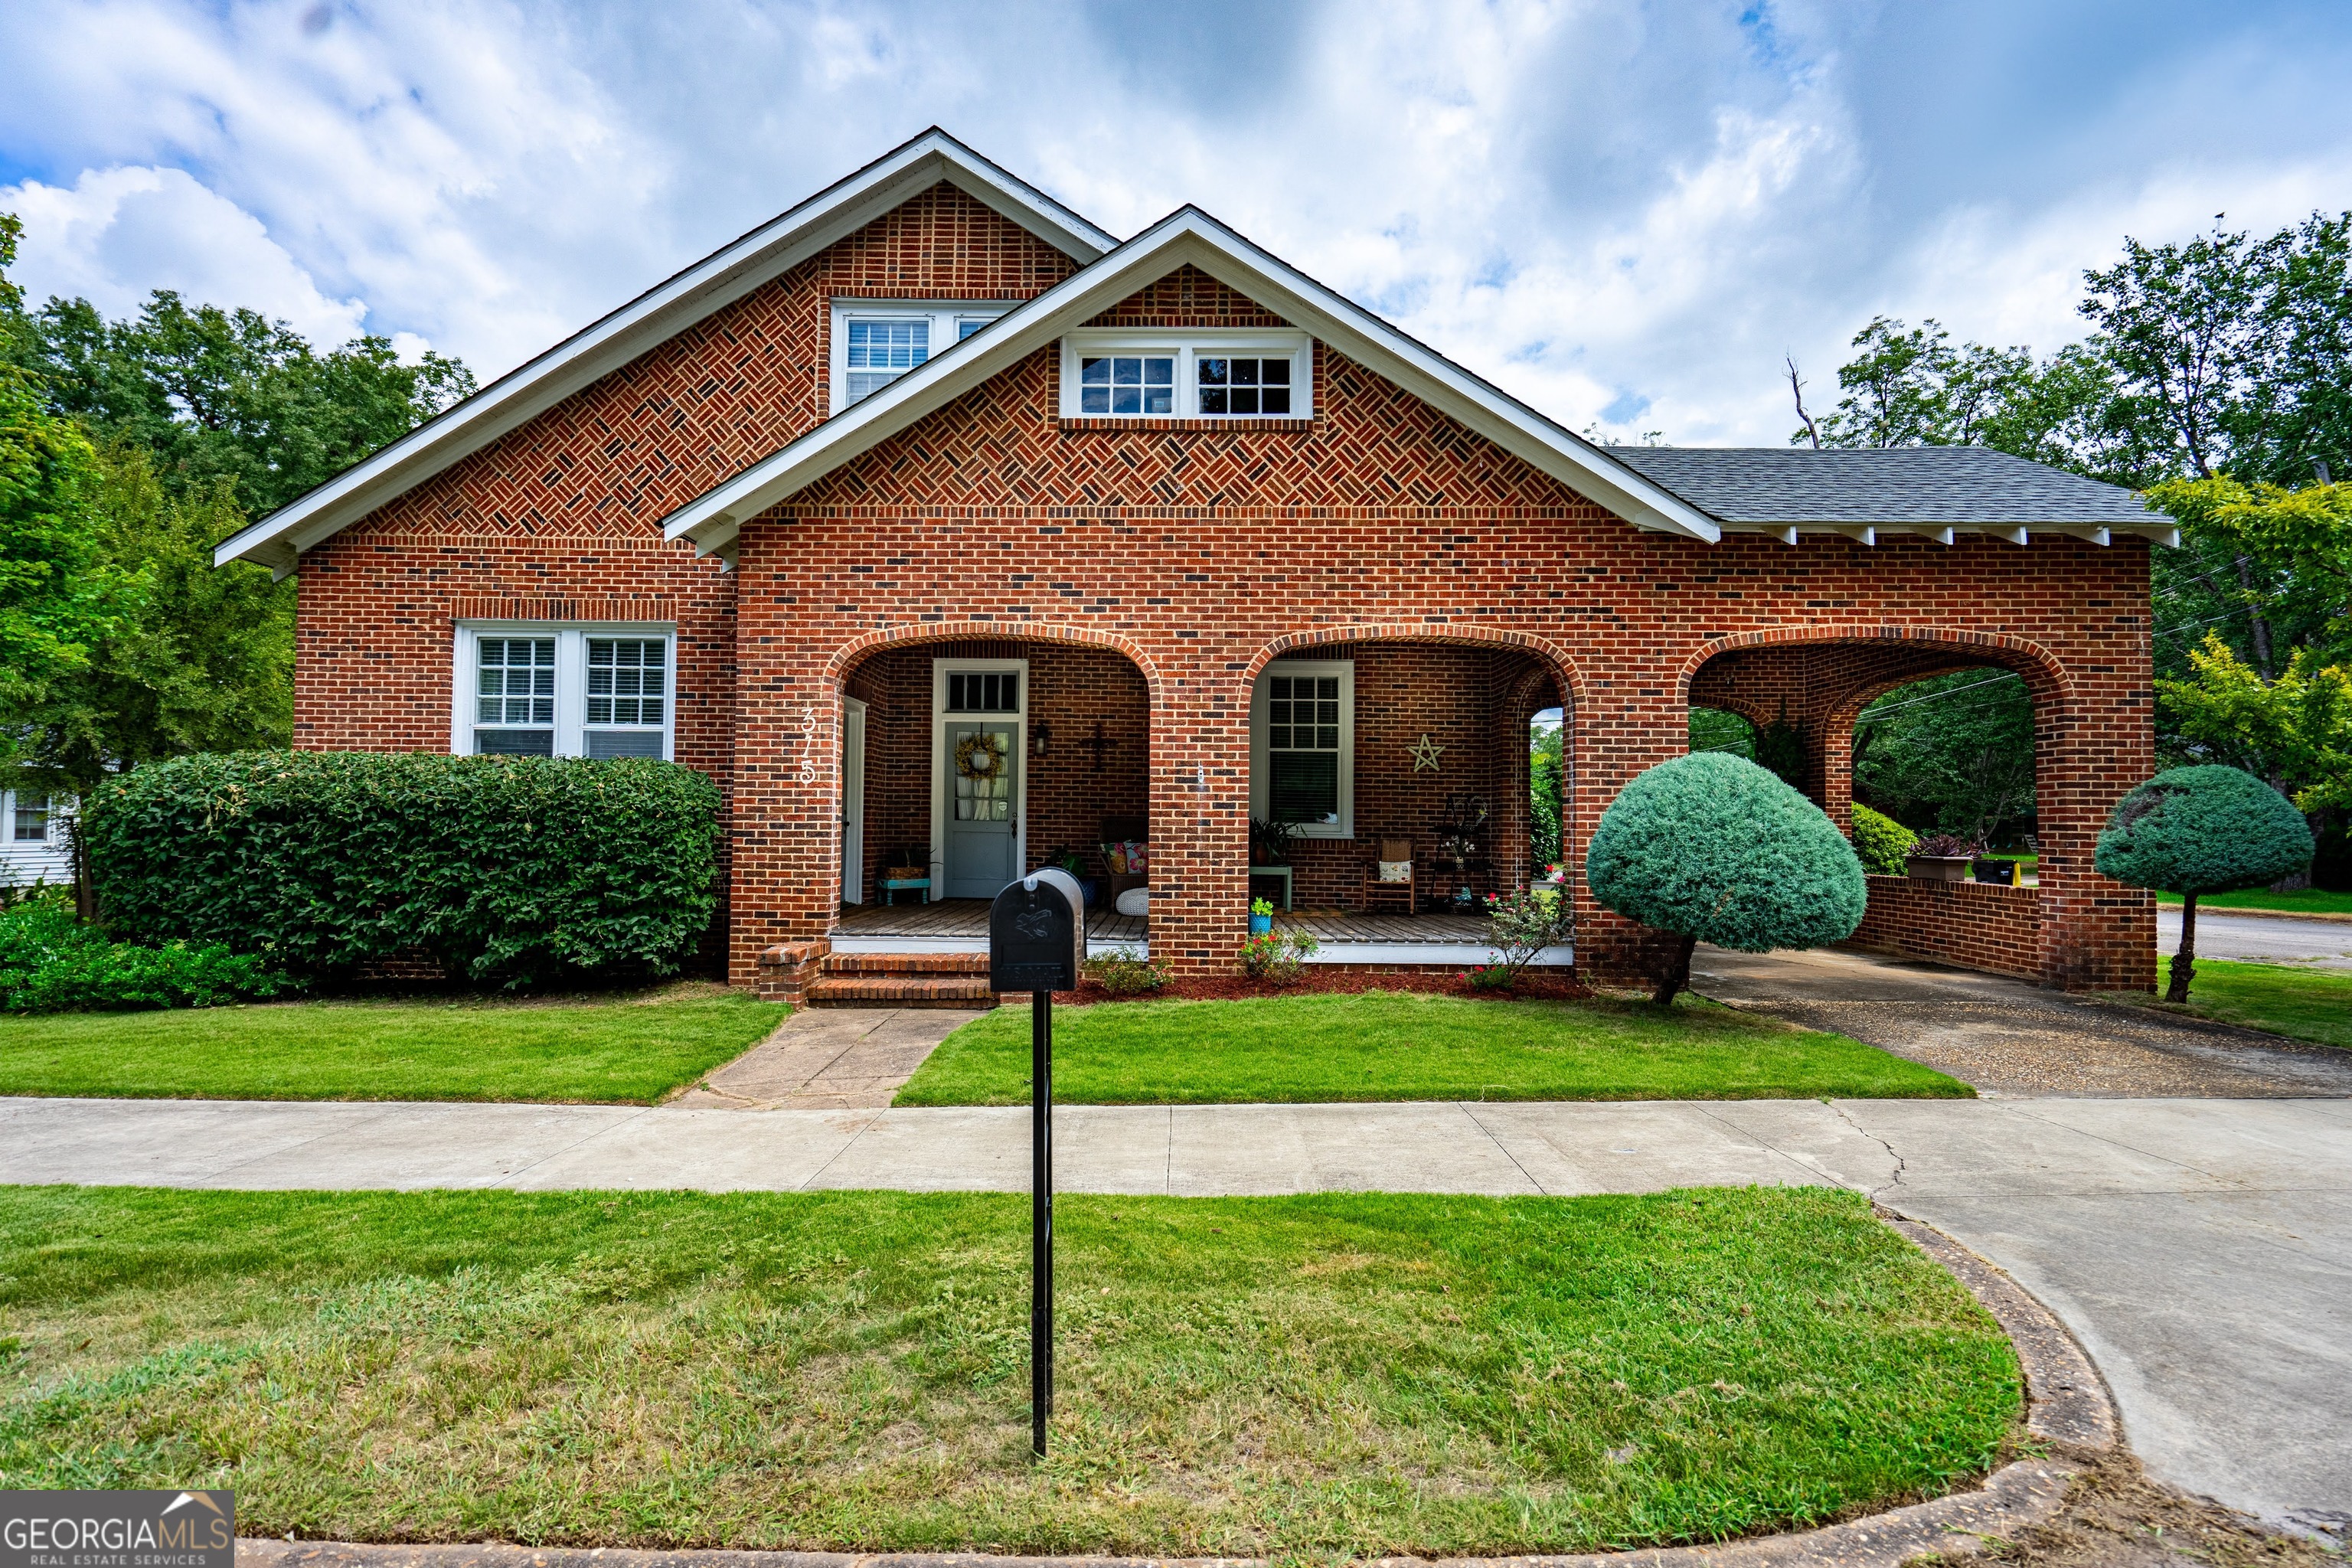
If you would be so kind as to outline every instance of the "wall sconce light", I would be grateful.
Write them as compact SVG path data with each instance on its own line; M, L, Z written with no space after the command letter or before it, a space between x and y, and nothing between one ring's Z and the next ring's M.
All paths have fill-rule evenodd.
M1041 721L1032 725L1033 756L1043 758L1048 754L1052 732L1051 721Z

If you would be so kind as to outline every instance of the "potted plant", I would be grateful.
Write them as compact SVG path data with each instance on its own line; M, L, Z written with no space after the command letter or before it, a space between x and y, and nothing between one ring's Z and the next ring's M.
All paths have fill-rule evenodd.
M1936 834L1919 839L1906 858L1906 873L1910 878L1959 883L1966 879L1971 858L1971 846L1953 834Z
M1261 898L1251 900L1249 928L1252 936L1266 933L1272 931L1274 909L1270 900Z
M1287 821L1252 818L1250 829L1252 864L1266 866L1285 865L1292 844L1296 837L1296 825Z

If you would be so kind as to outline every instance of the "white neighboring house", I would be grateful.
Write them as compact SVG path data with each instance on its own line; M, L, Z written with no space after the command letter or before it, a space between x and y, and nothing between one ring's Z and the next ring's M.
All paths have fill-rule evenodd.
M0 885L26 885L44 879L54 885L71 881L71 863L66 831L65 797L0 791Z

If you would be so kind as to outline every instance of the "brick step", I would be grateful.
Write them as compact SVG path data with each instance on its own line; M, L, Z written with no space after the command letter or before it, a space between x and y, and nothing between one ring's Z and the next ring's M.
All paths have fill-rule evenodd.
M922 1007L992 1009L999 1003L984 974L899 973L826 975L816 980L808 989L807 1005L821 1007Z
M824 972L828 974L985 974L990 967L986 953L847 953L834 952L824 960Z

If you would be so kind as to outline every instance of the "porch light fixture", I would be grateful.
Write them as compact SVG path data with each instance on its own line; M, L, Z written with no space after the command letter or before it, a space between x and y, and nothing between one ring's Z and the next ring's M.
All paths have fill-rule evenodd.
M1033 747L1033 756L1043 758L1048 754L1052 733L1051 721L1040 721L1032 725Z

